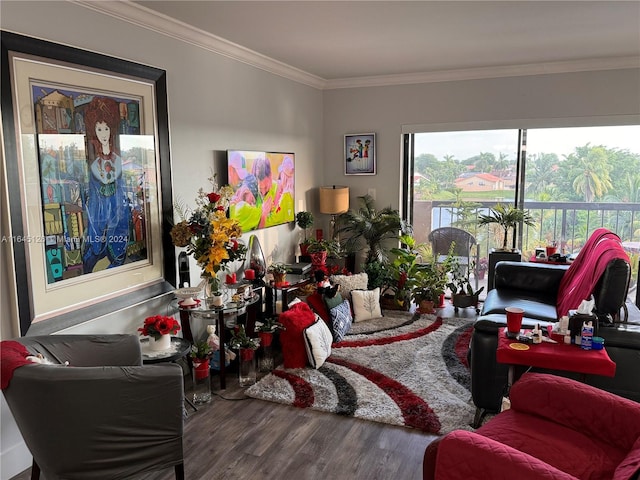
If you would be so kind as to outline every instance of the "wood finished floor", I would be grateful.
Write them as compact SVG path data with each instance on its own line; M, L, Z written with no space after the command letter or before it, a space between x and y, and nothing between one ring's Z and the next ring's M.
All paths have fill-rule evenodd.
M227 377L227 390L219 391L218 377L213 377L213 400L195 412L187 406L188 416L185 421L184 441L185 473L186 480L316 480L422 480L422 458L427 445L437 437L411 429L292 407L245 397L235 375L231 373ZM173 468L140 476L140 480L170 480L174 478ZM444 317L460 316L472 318L476 315L474 309L462 309L455 315L451 306L438 313ZM28 469L10 480L28 480L31 474Z

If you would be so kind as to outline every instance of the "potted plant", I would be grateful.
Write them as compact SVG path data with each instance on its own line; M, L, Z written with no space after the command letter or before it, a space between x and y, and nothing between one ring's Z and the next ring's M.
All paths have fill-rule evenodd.
M326 270L326 259L330 256L339 256L341 251L340 243L334 240L330 240L322 239L323 240L310 239L307 250L309 256L311 257L312 267L315 270L319 269Z
M434 308L439 299L441 293L444 293L444 289L438 288L438 283L435 272L430 264L421 269L416 273L415 280L415 284L411 292L411 298L417 306L418 312L427 314L434 313Z
M280 286L286 284L286 279L287 269L286 264L280 262L276 262L269 265L268 272L274 276L274 281L276 286Z
M512 205L507 205L500 203L490 208L490 214L480 214L478 218L478 225L482 226L496 223L502 228L504 233L502 251L513 251L507 247L509 230L516 228L521 223L531 226L535 225L534 219L527 210L525 211Z
M373 261L386 262L388 258L387 252L383 247L385 240L396 239L402 234L411 234L411 226L401 218L398 210L388 207L379 210L375 208L373 199L370 195L358 196L362 206L356 211L351 210L341 214L337 218L335 236L347 235L343 248L348 252L358 252L366 249L365 266Z
M300 247L301 255L304 256L308 255L307 250L309 243L308 233L308 229L312 227L314 222L314 217L312 213L307 211L301 211L296 214L296 222L299 227L303 229L304 233L304 240L300 243Z
M284 325L278 322L276 317L268 317L260 322L256 322L256 330L258 334L262 351L258 361L259 370L262 372L270 372L274 367L274 356L272 346L274 335L278 330L283 330L285 329Z
M201 404L209 402L211 398L210 367L210 360L213 353L213 349L205 339L194 343L191 350L191 356L193 367L193 400L194 404Z
M416 273L412 295L412 299L418 306L419 313L432 313L434 305L439 308L444 307L444 295L449 279L449 275L454 267L454 245L452 245L443 261L438 261L438 257L433 255L429 262L420 265ZM433 305L428 304L433 301Z
M283 330L285 329L284 325L278 322L276 317L268 317L261 321L256 322L256 326L255 330L259 332L258 333L260 340L260 344L265 347L267 347L271 345L274 333L278 330Z
M230 343L230 347L239 350L239 385L242 387L251 385L256 382L256 371L255 352L261 341L257 338L252 338L247 336L244 325L238 324L232 332Z
M479 295L484 290L484 286L477 290L474 289L469 279L469 274L475 267L473 262L469 265L461 265L454 259L452 264L451 275L451 279L447 285L450 289L452 293L452 303L456 312L458 311L458 308L466 308L471 306L475 307L479 314L478 303Z
M376 268L370 268L375 265L380 265L382 270L383 294L383 299L386 308L397 308L405 310L409 310L411 292L415 285L416 275L419 269L422 268L421 261L423 257L422 254L425 248L425 244L416 244L415 239L409 235L403 235L399 237L401 246L390 249L393 259L386 264L375 262L367 263L367 271L371 270L375 273ZM393 297L391 302L389 301L391 296Z

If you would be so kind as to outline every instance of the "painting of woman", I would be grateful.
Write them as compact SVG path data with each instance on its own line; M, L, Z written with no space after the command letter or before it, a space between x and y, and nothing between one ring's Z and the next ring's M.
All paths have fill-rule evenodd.
M120 118L118 103L113 99L102 97L94 97L85 111L85 121L90 161L89 168L88 198L85 211L87 219L87 227L85 232L83 261L85 274L92 272L99 261L106 257L109 262L106 269L122 265L126 257L126 249L128 241L130 213L123 187L122 170L122 160L115 146L115 136Z

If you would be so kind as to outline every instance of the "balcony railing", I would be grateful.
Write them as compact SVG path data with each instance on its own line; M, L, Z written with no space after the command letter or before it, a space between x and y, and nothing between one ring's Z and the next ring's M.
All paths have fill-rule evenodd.
M532 227L525 226L522 236L522 243L516 240L516 246L521 249L525 258L533 255L535 247L544 247L548 241L557 241L558 251L570 254L578 251L595 228L605 227L621 236L625 249L631 257L632 273L631 289L637 288L640 251L640 203L593 203L571 202L545 202L527 201L523 207L534 217L536 225ZM471 210L467 209L462 211L453 207L451 201L435 201L415 201L414 206L414 215L413 219L414 235L418 242L428 243L428 235L431 230L447 226L455 226L474 234L478 243L479 257L488 257L489 252L494 248L502 246L502 230L492 226L478 227L477 222L478 214L488 213L490 207L496 205L495 201L477 202L479 208ZM509 237L508 246L512 245L513 239Z

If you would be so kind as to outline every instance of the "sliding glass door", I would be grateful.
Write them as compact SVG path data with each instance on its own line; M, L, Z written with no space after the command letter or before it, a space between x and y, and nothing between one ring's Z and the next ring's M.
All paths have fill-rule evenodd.
M627 126L509 129L415 133L406 135L405 144L408 152L405 185L407 216L413 225L416 239L426 243L430 232L438 227L453 226L470 232L478 242L478 258L485 259L491 249L501 245L502 235L499 230L477 226L477 216L498 203L516 204L528 210L536 220L536 227L525 227L509 242L521 250L525 259L534 254L535 248L555 242L560 253L575 254L595 228L604 227L618 233L631 258L635 283L640 253L640 125Z

